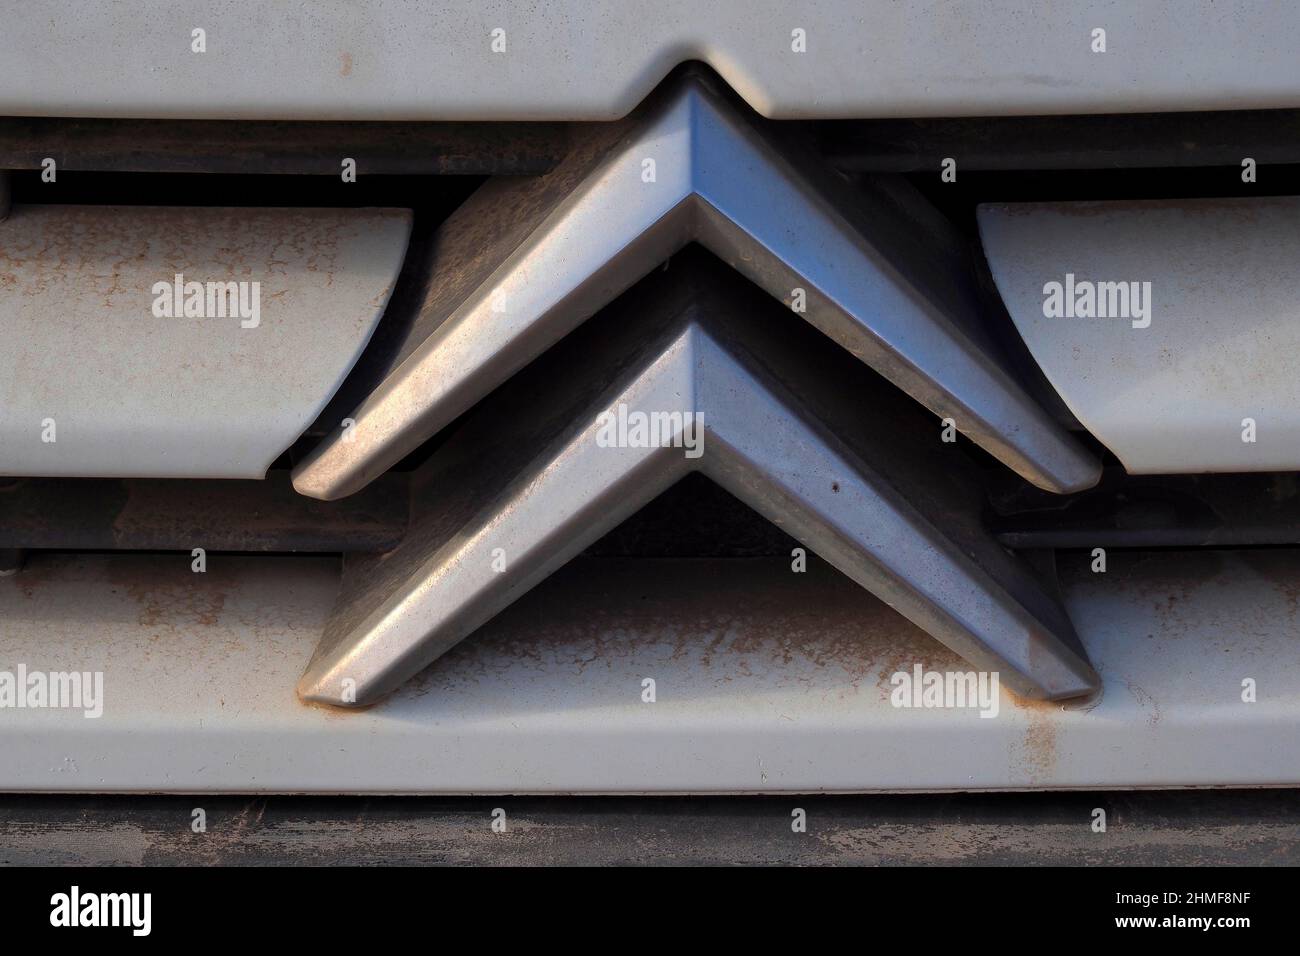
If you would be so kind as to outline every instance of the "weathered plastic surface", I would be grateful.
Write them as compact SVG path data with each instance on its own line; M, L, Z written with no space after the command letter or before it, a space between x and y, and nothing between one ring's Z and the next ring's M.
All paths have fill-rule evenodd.
M0 454L0 476L259 478L318 415L366 345L383 311L402 264L412 221L405 210L55 206L17 206L0 225ZM201 296L191 300L189 283L203 283ZM175 290L180 275L180 310Z
M200 0L76 1L57 6L6 0L0 7L0 115L364 119L611 119L629 112L674 66L691 59L711 64L759 113L775 118L976 115L1294 107L1300 105L1300 6L1247 0L1182 0L1175 4L1121 0L907 0L831 0L793 5L783 0L659 0L651 10L640 0L548 0L529 4L500 0L365 0L322 0L300 5ZM1105 30L1105 52L1094 52L1096 30Z
M987 259L1008 311L1036 361L1078 420L1113 452L1131 473L1259 472L1300 470L1300 197L1010 204L981 206L978 217ZM1052 282L1075 304L1069 315L1050 301Z
M914 669L969 671L957 657L841 576L813 562L806 574L791 574L788 560L692 561L583 559L541 586L394 695L361 712L300 704L291 688L323 628L339 581L336 560L232 556L193 575L187 556L35 556L24 573L0 580L0 617L25 621L0 644L0 669L103 671L103 717L88 719L77 709L11 709L0 712L0 790L417 793L775 792L1300 785L1300 658L1294 653L1300 564L1294 551L1112 556L1107 574L1092 574L1085 554L1064 568L1066 603L1105 686L1100 697L1074 704L1027 702L1001 687L996 717L982 718L975 708L904 708L891 705L892 675ZM1258 683L1257 702L1242 701L1247 677ZM655 703L643 702L645 679L655 680Z

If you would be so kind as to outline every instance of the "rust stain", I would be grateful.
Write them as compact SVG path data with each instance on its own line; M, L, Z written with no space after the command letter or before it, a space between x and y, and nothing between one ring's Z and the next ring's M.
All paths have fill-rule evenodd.
M165 627L171 629L194 626L213 627L218 625L227 600L227 593L232 581L229 573L216 566L203 573L191 572L189 555L177 555L175 569L153 562L143 566L134 563L110 562L107 566L107 577L112 585L125 591L138 606L138 623L145 628Z
M417 694L435 692L447 682L468 683L508 671L525 659L540 669L565 668L579 676L593 669L615 670L640 661L669 660L689 664L701 679L720 687L751 678L765 678L779 686L846 697L867 691L887 700L892 675L920 663L927 669L970 669L959 657L852 582L825 568L794 574L783 561L733 559L725 562L675 559L660 570L647 561L587 561L580 558L416 677L408 687Z
M1016 710L1025 713L1027 720L1026 730L1012 758L1033 784L1054 776L1058 761L1057 725L1062 706L1060 702L1039 700L1023 697L1009 691L1004 696Z
M330 285L338 268L341 243L363 225L331 211L310 209L197 209L182 207L100 207L58 206L57 216L41 206L16 208L9 225L23 224L23 228L7 228L0 243L0 287L17 290L26 297L44 296L55 285L74 285L101 299L105 307L114 308L114 299L129 295L133 307L147 313L154 297L149 290L154 280L183 272L188 278L225 280L287 276L291 266L322 275ZM263 296L283 294L284 290L270 289ZM213 236L223 237L213 245Z
M353 70L353 57L352 52L340 52L340 62L339 77L351 77Z

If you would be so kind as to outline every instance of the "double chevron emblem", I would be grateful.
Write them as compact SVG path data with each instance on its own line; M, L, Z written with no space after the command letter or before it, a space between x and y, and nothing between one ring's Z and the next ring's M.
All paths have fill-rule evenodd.
M432 280L387 372L341 430L322 442L294 473L295 488L310 496L334 500L357 491L435 437L440 441L417 474L412 531L393 552L346 561L343 586L325 635L298 688L305 699L343 705L370 704L432 661L692 470L710 478L971 662L1023 694L1056 699L1088 693L1098 681L1042 571L996 545L982 530L952 479L961 469L955 447L938 443L937 414L1003 464L1040 488L1065 493L1095 484L1100 463L1022 389L983 334L980 301L962 264L931 239L903 196L855 189L794 150L706 78L687 75L627 120L584 132L561 167L538 179L489 181L442 227L433 245ZM493 392L516 375L538 376L537 364L584 335L577 361L539 384L534 399L508 410ZM866 397L876 387L895 387L915 399L920 429L881 420Z

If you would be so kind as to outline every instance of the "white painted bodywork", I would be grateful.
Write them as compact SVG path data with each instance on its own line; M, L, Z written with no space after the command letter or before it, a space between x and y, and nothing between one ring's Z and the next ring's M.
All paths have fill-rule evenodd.
M1252 472L1300 470L1300 197L982 205L977 215L988 263L1007 309L1035 360L1079 421L1118 457L1130 473ZM1077 282L1150 282L1149 327L1146 318L1045 316L1046 283L1064 283L1068 273Z
M1067 605L1105 686L1101 698L1071 703L1029 703L1002 690L997 717L981 718L977 710L908 709L891 706L891 675L914 668L967 670L967 665L858 588L819 565L791 575L787 561L677 562L582 558L387 699L361 712L303 705L294 696L293 683L319 637L337 582L337 562L328 558L217 557L203 574L191 574L188 556L33 556L26 570L0 582L0 669L103 671L104 715L94 720L75 710L0 709L0 790L419 793L761 792L1300 785L1300 661L1295 652L1300 561L1294 551L1128 557L1114 553L1107 574L1092 574L1084 557L1070 558L1065 572ZM1245 679L1256 681L1257 702L1243 702ZM655 680L655 703L643 702L645 679Z
M260 3L247 0L78 0L55 5L5 0L0 8L0 115L321 119L610 119L627 113L676 66L689 59L708 63L759 112L773 118L851 118L1300 107L1300 5L1252 0L816 0L657 1L520 0L315 0L309 3ZM1106 52L1094 52L1094 30L1106 32ZM204 53L194 52L196 29L204 31ZM802 30L806 52L795 51Z
M383 312L404 257L412 219L404 210L260 209L67 206L18 206L0 225L0 449L0 476L259 478L318 415L362 352ZM179 272L186 282L259 282L257 324L249 317L155 316L155 283L173 285Z

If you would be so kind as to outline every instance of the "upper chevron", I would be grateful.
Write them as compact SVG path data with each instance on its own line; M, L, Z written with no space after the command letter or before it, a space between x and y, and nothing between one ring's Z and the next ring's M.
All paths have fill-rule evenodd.
M978 307L969 295L946 293L963 282L911 249L925 240L892 232L869 240L875 213L865 198L799 163L698 77L689 77L638 116L589 133L560 168L534 181L490 181L442 227L435 256L436 278L392 370L351 415L352 428L329 435L294 472L295 487L305 495L333 500L364 487L682 246L697 240L775 297L788 300L797 286L806 292L805 319L960 430L1029 481L1051 491L1066 492L1092 486L1099 476L1099 462L1035 403L964 330L979 325Z

